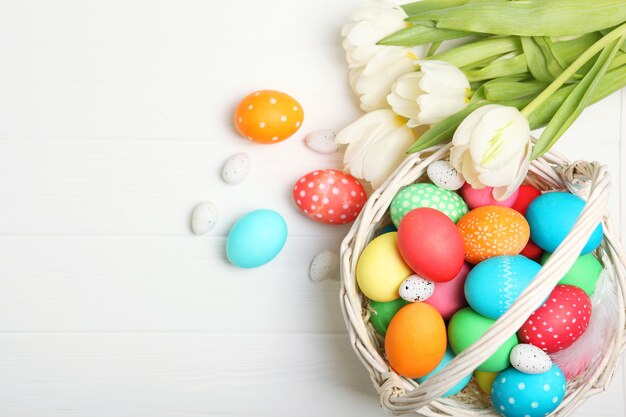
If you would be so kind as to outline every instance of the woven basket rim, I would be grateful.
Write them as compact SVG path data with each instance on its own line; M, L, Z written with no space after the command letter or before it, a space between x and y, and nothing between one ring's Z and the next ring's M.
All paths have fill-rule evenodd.
M586 200L586 205L578 221L568 236L545 264L536 279L489 331L435 375L420 385L414 381L397 375L389 366L380 350L379 338L371 326L366 308L367 299L358 288L355 275L356 263L360 254L384 220L390 204L397 191L421 178L431 163L448 157L451 145L447 144L409 155L381 187L374 191L341 245L341 280L340 303L353 349L369 373L384 409L392 414L416 413L424 417L447 416L499 416L473 386L454 397L442 399L438 398L492 354L504 340L514 333L534 310L547 296L563 274L571 267L596 225L602 221L604 232L603 243L598 251L612 278L617 282L620 311L617 329L599 362L596 371L584 373L584 377L569 383L565 399L552 416L567 416L588 397L604 390L610 381L624 347L625 331L626 258L606 213L610 186L610 177L605 167L596 162L579 161L572 163L553 150L532 162L526 182L543 190L568 190Z

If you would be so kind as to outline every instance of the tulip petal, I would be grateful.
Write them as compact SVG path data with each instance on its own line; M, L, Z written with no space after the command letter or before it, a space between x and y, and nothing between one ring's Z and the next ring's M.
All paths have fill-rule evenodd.
M459 97L445 96L434 94L423 94L417 98L417 102L419 109L419 113L416 118L419 124L428 124L430 125L438 123L445 119L452 114L456 113L464 109L466 105L464 97Z

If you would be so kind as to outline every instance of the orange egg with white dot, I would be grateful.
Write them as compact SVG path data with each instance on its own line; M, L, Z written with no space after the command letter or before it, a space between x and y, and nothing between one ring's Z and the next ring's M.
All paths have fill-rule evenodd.
M304 115L301 105L292 97L282 92L271 90L261 90L250 94L242 100L235 111L234 122L237 129L243 136L257 143L268 144L278 143L292 136L300 127L303 121Z

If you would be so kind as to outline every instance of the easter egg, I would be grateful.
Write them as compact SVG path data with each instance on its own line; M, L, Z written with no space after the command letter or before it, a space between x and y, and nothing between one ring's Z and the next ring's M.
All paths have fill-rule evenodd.
M250 94L243 99L237 107L234 116L235 127L245 137L257 143L270 144L281 142L295 133L301 125L304 117L301 105L293 98L282 92L271 90L261 90Z
M520 214L525 215L528 207L531 203L531 202L542 194L540 190L530 185L525 184L520 186L518 190L518 195L514 203L511 207L512 208L520 213Z
M461 189L460 193L470 209L486 206L494 206L511 207L516 201L519 191L517 190L509 197L502 201L496 200L493 195L493 187L476 188L472 187L469 183L465 183Z
M453 350L448 346L442 359L435 369L426 375L417 379L417 382L421 384L431 377L439 372L456 356ZM454 395L458 393L466 387L469 382L471 378L472 374L471 373L463 378L455 385L442 395L442 398L445 398Z
M530 226L531 237L536 244L546 251L552 253L563 241L570 232L583 209L585 204L584 200L577 196L566 192L550 192L537 197L529 206L526 213L526 217ZM596 249L600 244L603 236L602 225L599 223L592 233L582 250L580 254L586 254Z
M450 345L457 355L469 347L483 335L496 321L480 315L468 307L460 310L452 316L448 325L448 336ZM506 368L510 365L509 357L511 350L519 343L517 338L514 334L502 344L495 353L490 356L487 360L480 365L477 369L481 371L494 372L498 372Z
M287 225L280 213L267 209L259 209L251 212L239 218L229 231L226 243L226 254L229 261L234 265L243 268L255 268L267 263L277 256L284 246L287 238Z
M520 253L520 254L530 259L537 260L539 260L545 252L530 239L522 251Z
M326 154L330 154L336 152L338 149L338 145L335 140L336 134L334 130L327 129L324 129L311 132L305 136L304 141L307 147L315 152Z
M484 206L472 210L460 219L457 225L462 237L465 248L465 260L474 264L491 257L502 255L516 255L526 246L530 233L528 223L521 214L511 208L496 206Z
M557 285L544 304L533 313L522 326L518 332L518 336L521 341L535 345L548 353L557 352L568 347L582 335L588 326L592 308L590 299L584 291L577 287L566 285Z
M365 296L372 300L382 302L390 301L399 297L398 293L400 284L409 276L413 273L402 257L397 246L397 239L398 233L392 232L375 238L366 246L358 260L356 270L356 277L359 287Z
M544 373L534 375L523 373L512 367L499 373L493 383L491 391L491 399L494 409L504 417L545 417L557 408L563 400L566 390L566 381L562 371L555 364L550 370Z
M359 181L352 176L340 171L329 169L312 171L300 178L293 187L292 198L301 212L311 219L328 224L343 224L353 222L356 218L366 203L367 197L365 190Z
M462 187L465 182L463 175L456 170L448 161L440 160L430 164L427 169L427 174L429 178L434 184L440 188L448 190L457 190Z
M406 214L415 209L420 208L427 207L435 209L443 213L456 223L460 218L468 212L468 208L464 201L455 193L438 187L432 184L424 183L410 185L400 190L393 198L390 207L390 214L393 223L398 226Z
M222 170L222 178L227 184L236 185L242 183L248 175L251 169L251 160L248 154L244 153L237 153L229 158L225 163Z
M435 286L433 282L425 279L416 275L411 275L402 282L399 289L399 293L400 297L409 302L422 302L429 298L433 293L435 289Z
M408 213L401 222L398 229L398 247L402 256L411 269L420 276L431 281L441 282L450 281L459 273L463 264L464 252L463 242L456 226L444 213L431 208L418 208Z
M497 372L485 372L476 370L474 372L474 376L479 387L486 395L490 395L493 382L498 374Z
M529 374L538 374L546 372L552 367L552 360L544 351L531 344L519 344L512 349L510 356L510 361L512 366L521 372Z
M219 211L217 206L214 202L206 201L198 204L193 210L191 222L191 228L194 234L201 235L208 233L216 224L219 216Z
M395 300L384 302L379 302L370 300L369 304L370 316L370 322L376 331L383 336L385 336L390 322L393 317L401 308L409 303L409 302L401 298Z
M521 293L531 282L540 269L541 265L521 255L504 255L490 258L481 262L472 269L465 282L465 295L470 306L478 313L489 318L496 319L502 316L511 306Z
M378 231L378 235L381 235L387 233L393 232L397 232L397 230L396 226L392 224L389 224L382 228Z
M434 307L442 316L445 320L449 320L452 315L462 308L467 306L464 290L464 286L466 278L470 270L468 264L464 263L459 272L452 280L445 282L437 282L433 293L425 302Z
M570 285L578 287L584 290L587 295L590 296L594 293L597 281L603 268L599 261L590 253L579 257L565 275L561 279L558 283L565 285ZM546 253L541 260L542 266L552 254Z
M426 375L434 370L441 361L445 353L447 344L445 323L437 311L429 305L424 303L410 303L399 310L391 320L385 338L385 352L390 365L397 374L410 378L418 378Z

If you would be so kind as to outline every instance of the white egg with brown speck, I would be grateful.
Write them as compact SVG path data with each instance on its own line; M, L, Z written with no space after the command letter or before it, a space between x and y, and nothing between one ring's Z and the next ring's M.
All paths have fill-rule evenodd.
M223 167L222 176L223 180L228 184L234 185L242 183L245 180L249 173L251 168L251 159L247 153L237 153L229 158L225 163Z
M538 347L530 344L519 344L513 348L510 354L510 361L512 366L519 371L528 374L541 374L546 372L552 368L552 361L548 354Z
M323 130L318 130L308 133L304 139L306 146L313 151L324 154L330 154L335 152L338 150L338 146L335 140L336 133L332 130L328 129L321 129Z
M409 302L421 302L426 300L433 294L435 287L434 282L425 279L417 275L411 275L403 281L399 288L399 293L400 297Z
M198 204L194 209L193 214L192 212L191 226L193 233L197 235L202 235L207 233L216 225L219 216L218 207L212 202L207 201Z
M465 182L463 175L456 170L448 161L440 160L430 164L427 169L427 174L432 183L443 189L450 190L457 190L461 188Z
M313 259L310 266L309 274L311 281L321 281L329 279L337 280L339 276L339 256L336 252L329 250L324 250L316 255Z

